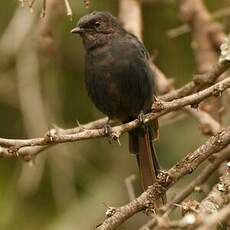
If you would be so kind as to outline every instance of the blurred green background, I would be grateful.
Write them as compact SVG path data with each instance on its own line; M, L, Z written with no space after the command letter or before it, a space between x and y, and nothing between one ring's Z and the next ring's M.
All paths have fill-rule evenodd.
M69 0L74 13L72 21L67 17L63 3L59 0L47 0L47 14L44 19L39 17L42 8L40 0L36 0L32 14L28 7L21 8L18 1L14 0L8 1L2 0L0 11L0 136L8 138L22 138L42 136L47 130L55 125L65 128L70 128L77 125L77 120L83 124L104 116L90 102L84 87L84 51L80 37L72 35L70 31L74 26L79 17L93 10L106 10L118 16L118 0L92 0L88 10L81 0ZM34 160L34 164L25 163L19 159L0 159L0 229L7 230L41 230L85 230L92 229L103 220L106 206L119 206L128 202L128 196L125 184L125 179L132 174L137 174L137 169L135 157L128 153L127 140L127 134L121 137L121 147L116 143L109 144L108 139L99 139L59 145L43 152ZM196 72L193 53L190 45L191 41L188 33L172 39L167 36L168 30L181 25L177 1L150 1L143 2L144 34L144 42L149 52L155 56L155 62L164 72L168 76L174 79L177 87L192 79L192 74ZM186 116L174 123L161 121L160 139L157 143L158 155L163 168L167 169L185 154L193 150L206 139L199 130L199 124L192 118ZM139 214L124 225L121 229L138 229L147 218L143 214ZM211 12L230 6L228 0L205 1ZM176 193L193 176L189 176L169 192L169 197ZM219 20L227 31L229 27L229 16ZM133 183L137 194L141 191L137 178Z

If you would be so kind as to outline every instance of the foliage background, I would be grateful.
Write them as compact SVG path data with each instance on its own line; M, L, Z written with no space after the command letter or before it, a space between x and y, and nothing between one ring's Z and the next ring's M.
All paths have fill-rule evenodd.
M93 229L102 219L107 206L118 206L128 202L128 197L124 181L131 174L137 174L135 157L128 152L126 135L121 138L122 147L115 143L109 144L106 139L99 139L74 143L69 143L57 146L42 153L35 159L34 166L30 166L20 160L0 159L0 229L9 230L19 229L52 230ZM118 1L92 0L88 10L84 7L83 1L70 1L74 14L72 22L63 14L52 15L49 24L52 34L47 44L46 38L40 39L40 25L46 19L38 17L41 9L37 0L34 14L30 14L28 8L20 9L23 13L36 18L32 32L28 34L20 50L21 54L27 49L27 42L35 46L38 57L38 74L43 107L45 116L45 126L41 124L36 115L36 103L32 104L31 111L35 123L40 128L28 132L28 125L23 114L20 93L32 87L30 79L24 81L23 85L18 84L18 62L23 59L23 55L8 55L1 47L1 39L20 4L15 0L10 1L2 0L0 12L0 136L11 138L24 138L43 135L54 124L61 127L68 128L76 126L78 121L83 124L104 116L96 110L88 98L84 86L84 52L81 39L69 32L74 26L79 17L93 10L106 10L118 16ZM196 72L189 33L172 39L167 36L167 31L182 24L179 17L177 1L150 1L143 2L144 34L144 42L149 52L155 56L155 63L169 76L175 80L175 85L179 86L192 79L192 74ZM160 139L157 143L158 155L163 168L168 168L178 159L185 154L195 149L204 139L195 120L186 116L176 122L172 123L160 122L161 126ZM211 12L229 6L229 0L207 0L206 3ZM124 229L137 229L145 219L144 215L139 214L137 219L127 222ZM228 32L229 24L229 18L220 19ZM27 22L22 20L17 23L19 31L25 27ZM141 191L137 180L133 183L137 194ZM13 38L9 43L17 39L17 34L12 33ZM178 192L170 189L169 197ZM183 181L176 188L180 189L183 185ZM184 178L191 181L192 176ZM33 67L33 58L30 63Z

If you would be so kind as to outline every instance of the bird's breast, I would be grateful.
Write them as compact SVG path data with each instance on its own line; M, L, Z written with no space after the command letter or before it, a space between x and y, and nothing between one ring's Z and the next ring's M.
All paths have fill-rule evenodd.
M152 95L151 74L149 74L147 63L139 53L134 49L129 49L130 47L122 43L106 46L100 47L86 54L86 86L89 96L98 109L110 117L117 118L122 121L126 121L132 117L136 117L141 110L145 111L149 109L152 99Z

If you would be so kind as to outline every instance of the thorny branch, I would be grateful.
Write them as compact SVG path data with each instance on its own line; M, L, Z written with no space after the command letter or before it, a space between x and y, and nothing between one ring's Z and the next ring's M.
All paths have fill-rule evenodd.
M218 184L215 185L211 191L204 200L203 199L199 206L200 215L206 216L206 215L210 214L217 213L220 208L229 203L230 199L230 195L229 191L230 187L230 166L229 168L225 163L223 172L219 180Z
M208 165L204 168L198 176L190 183L171 200L161 208L162 216L161 218L167 218L172 211L178 207L182 207L180 208L185 212L190 212L194 208L193 206L194 202L192 201L191 203L187 202L183 202L192 192L197 191L203 191L202 186L213 173L217 170L221 163L226 160L230 160L230 146L228 146L218 153L210 157ZM140 230L144 230L156 225L157 224L157 220L158 219L154 218L145 223ZM203 210L205 210L205 205L203 205ZM194 220L196 219L194 216ZM212 200L215 201L215 199ZM186 218L183 219L186 220Z
M189 225L193 229L205 229L216 228L221 221L225 221L229 214L230 214L229 210L227 212L226 209L227 207L229 209L229 203L230 197L229 193L230 183L230 168L227 163L225 163L223 173L219 180L218 184L214 185L213 189L201 203L196 202L192 201L188 202L188 206L186 208L186 212L183 218L179 221L178 225L183 224L184 226ZM225 206L226 204L226 208L222 208Z
M198 230L208 230L212 228L214 226L222 222L227 220L230 216L230 204L229 204L223 208L217 213L215 213L209 216L204 220L204 224L200 227L199 226Z
M8 148L8 154L6 154L6 149L3 148L0 155L8 157L13 156L17 156L21 154L19 150L24 147L39 146L44 146L57 144L61 143L70 142L101 137L106 135L105 128L100 128L98 129L92 129L80 130L80 132L73 134L64 134L58 133L58 130L53 129L48 132L45 136L40 138L26 139L10 139L0 138L0 145ZM185 106L190 105L198 105L201 101L210 96L220 96L223 91L230 87L230 78L227 78L206 89L198 92L189 96L174 100L170 102L156 101L153 105L153 112L145 115L145 121L147 122L158 118L169 112L177 110ZM112 138L116 140L123 134L139 126L140 126L140 120L136 119L128 123L113 127L111 130L112 134Z
M230 155L230 128L226 127L221 130L220 123L211 118L209 113L202 111L197 111L189 106L196 107L206 98L212 96L220 97L222 92L230 87L230 78L223 79L219 77L230 67L230 60L224 59L215 65L217 56L214 53L214 48L218 48L225 35L218 24L214 22L205 8L201 0L196 0L197 4L192 1L186 0L181 0L181 6L185 6L185 10L195 10L198 16L195 18L193 13L186 12L184 15L190 26L193 38L197 41L193 45L199 71L206 73L194 75L193 80L175 91L172 85L172 81L166 78L159 68L152 63L151 66L157 77L157 86L161 95L153 105L153 111L145 116L145 122L161 117L166 114L180 109L184 109L198 119L201 124L205 124L208 119L208 129L207 133L214 135L194 152L189 154L169 170L160 174L156 183L150 186L148 190L126 205L118 208L113 208L112 214L97 228L101 230L115 229L136 213L145 209L151 211L153 202L163 196L166 191L181 178L185 175L190 173L194 170L203 162L213 155L214 159L202 171L200 175L170 202L162 208L163 218L167 218L168 215L174 208L173 204L181 203L187 196L193 192L195 187L201 185L218 167L225 159L229 159ZM50 130L42 138L26 139L10 139L0 138L0 157L9 157L22 156L24 160L29 160L42 151L56 144L106 136L103 126L107 121L107 117L72 129L66 129L54 128ZM227 172L221 177L220 181L200 204L199 213L205 213L206 217L205 221L197 222L200 226L200 229L208 229L222 221L225 221L230 214L229 199L229 168ZM141 1L137 0L120 0L120 17L125 27L134 33L141 39L142 35ZM115 126L112 129L112 138L118 140L120 136L126 132L139 126L141 122L137 119L129 123ZM72 11L68 0L63 0L66 8L67 15L72 17ZM33 7L35 0L27 1L19 0L24 6L28 3L29 9ZM46 8L46 0L43 0L42 16L45 16ZM170 223L170 221L168 226L187 227L178 223ZM157 223L157 218L151 220L150 226ZM224 207L217 213L209 215L221 207ZM196 51L196 47L203 47L203 51L200 50ZM87 8L89 1L84 1ZM190 3L194 6L186 8ZM128 14L132 20L127 20ZM216 81L222 79L217 84Z
M212 137L196 150L192 153L190 153L169 170L160 174L156 183L151 186L143 193L137 198L126 205L115 209L117 210L114 215L106 219L101 226L98 227L99 230L111 230L115 229L130 217L139 211L148 208L152 208L151 204L158 199L165 193L167 189L178 181L182 177L187 174L191 173L205 160L210 156L226 147L230 142L230 126L221 131L216 135Z
M213 156L214 160L208 164L196 178L187 186L174 198L163 207L162 208L162 209L165 213L166 216L174 209L176 208L175 204L179 204L189 195L194 191L196 187L200 187L212 174L224 160L229 159L230 159L230 147L226 147L226 148L217 154Z

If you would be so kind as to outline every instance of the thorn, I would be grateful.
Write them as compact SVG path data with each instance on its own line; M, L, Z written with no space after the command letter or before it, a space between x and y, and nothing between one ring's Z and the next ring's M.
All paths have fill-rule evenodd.
M53 135L57 135L60 134L63 129L57 126L57 125L53 123L51 124L53 128L49 130L52 130L49 132Z
M117 140L118 136L117 138L116 136L112 131L112 130L111 126L107 123L106 123L103 128L104 128L104 135L110 137L109 143L112 143L113 140Z
M45 137L48 143L49 142L54 142L55 136L56 135L58 134L56 129L49 129L46 135L45 136Z
M116 140L119 145L120 147L121 145L121 143L119 138L119 136Z
M188 200L183 202L182 203L182 215L184 216L186 213L191 212L197 212L197 211L199 207L199 203L195 200Z
M218 191L223 192L225 192L226 188L224 183L218 183L217 186Z
M177 207L180 207L181 209L182 205L181 204L173 203L171 204Z
M113 133L111 129L111 133L109 134L111 143L112 141L116 141L121 147L120 136L118 133L114 132Z
M79 127L80 131L84 131L86 129L80 124L79 120L76 120L77 126Z
M111 206L109 206L105 203L103 201L103 205L107 208L106 213L105 213L107 217L109 217L113 216L116 212L116 208Z
M214 86L213 93L212 92L213 96L218 97L222 95L222 91L221 91L220 87L216 86L215 88Z
M13 155L14 153L18 158L19 156L20 155L18 151L20 148L21 147L11 146L8 148L8 152Z
M157 98L156 97L154 103L153 101L152 110L154 112L159 112L165 109L164 103L167 103L163 101L162 101Z

